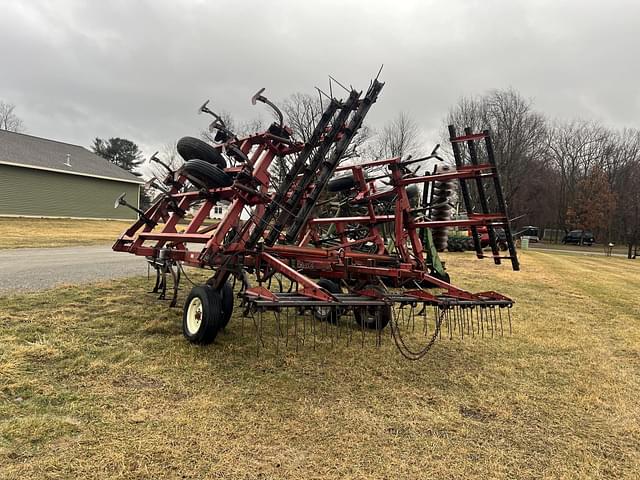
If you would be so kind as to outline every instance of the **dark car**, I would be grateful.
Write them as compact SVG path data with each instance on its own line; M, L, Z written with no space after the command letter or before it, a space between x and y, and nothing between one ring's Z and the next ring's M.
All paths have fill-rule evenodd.
M562 241L563 244L567 244L584 245L591 246L595 243L595 239L593 233L587 230L573 230L566 234Z

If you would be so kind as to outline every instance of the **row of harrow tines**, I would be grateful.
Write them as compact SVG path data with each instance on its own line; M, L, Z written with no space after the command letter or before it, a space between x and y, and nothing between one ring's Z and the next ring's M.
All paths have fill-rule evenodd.
M178 151L186 162L175 172L154 155L151 159L164 167L167 176L149 181L161 193L146 211L136 210L140 217L116 242L112 249L144 256L156 271L154 291L164 298L172 282L171 306L175 305L185 265L213 272L203 284L195 284L186 298L183 314L183 333L190 342L209 344L230 321L237 298L247 314L288 311L334 326L353 316L353 328L381 333L387 326L401 351L409 358L420 358L432 345L443 321L459 320L461 331L474 324L467 319L498 319L493 311L511 307L514 301L493 291L470 293L451 284L433 239L452 227L470 228L480 258L509 259L514 269L519 269L488 132L457 137L451 126L456 167L445 167L437 149L423 158L395 158L345 165L351 143L385 84L374 79L365 93L351 88L342 100L329 96L307 142L297 141L279 109L259 91L251 100L271 107L277 120L262 132L239 138L206 103L199 110L214 117L209 129L216 135L214 145L189 136L178 141ZM405 343L402 326L412 322L398 319L405 308L415 313L434 312L434 334L426 346L415 351ZM466 219L450 219L448 197L457 179L467 212ZM501 257L496 238L498 230L506 232L510 255ZM491 256L482 251L478 231L485 227L490 235ZM226 210L220 221L211 222L210 213L220 205ZM421 167L435 163L434 170L419 174ZM116 203L135 209L121 197Z

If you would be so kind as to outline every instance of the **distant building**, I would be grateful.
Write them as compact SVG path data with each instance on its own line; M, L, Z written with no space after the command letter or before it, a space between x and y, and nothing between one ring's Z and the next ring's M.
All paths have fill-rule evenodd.
M215 205L211 208L210 217L210 218L215 219L222 219L223 217L226 213L228 209L228 205L224 205L218 204L219 205Z
M0 216L13 216L63 218L122 219L136 219L136 213L127 208L114 209L114 202L119 195L126 191L126 201L138 207L140 198L140 187L144 182L138 177L80 146L8 131L0 130Z

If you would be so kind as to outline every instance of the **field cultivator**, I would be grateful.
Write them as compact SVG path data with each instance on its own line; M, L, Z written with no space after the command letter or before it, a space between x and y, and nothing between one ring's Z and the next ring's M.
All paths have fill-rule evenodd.
M375 78L365 93L351 89L342 101L330 96L307 142L297 141L277 107L259 91L251 100L273 108L277 120L266 131L240 138L228 129L221 117L204 105L199 110L215 117L209 129L215 134L215 145L188 136L178 141L178 150L186 162L175 172L154 155L151 159L166 168L166 177L149 181L161 192L154 202L116 242L112 249L144 256L156 271L154 291L164 298L172 280L171 306L176 304L183 265L213 271L206 283L194 286L186 299L183 314L183 333L191 343L209 344L229 322L237 298L244 309L243 318L250 318L263 345L264 313L272 311L275 336L298 346L309 335L324 333L323 338L353 340L353 330L374 331L378 343L386 326L403 354L409 358L421 358L441 333L441 326L464 335L504 332L502 311L514 305L512 300L491 290L474 294L452 285L438 254L449 227L470 228L478 258L491 257L497 265L507 258L516 271L519 267L494 159L489 132L459 136L449 127L456 166L445 167L437 149L423 158L395 158L343 165L351 144L371 106L375 103L384 85ZM457 180L467 213L466 219L450 219L450 196ZM417 350L406 343L408 331L426 336L428 342ZM497 227L505 231L509 254L502 257L494 231ZM226 205L226 212L220 222L210 225L209 214L217 205ZM488 231L491 254L483 252L478 231ZM438 164L431 173L418 174L419 169L429 162ZM351 327L344 326L350 313L355 320ZM131 206L120 196L115 205Z

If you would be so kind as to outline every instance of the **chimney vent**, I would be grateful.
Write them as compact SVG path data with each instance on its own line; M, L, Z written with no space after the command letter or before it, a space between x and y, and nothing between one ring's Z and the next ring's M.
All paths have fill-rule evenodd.
M70 161L71 155L69 154L70 153L66 154L66 160L65 164L66 166L71 167L71 159Z

